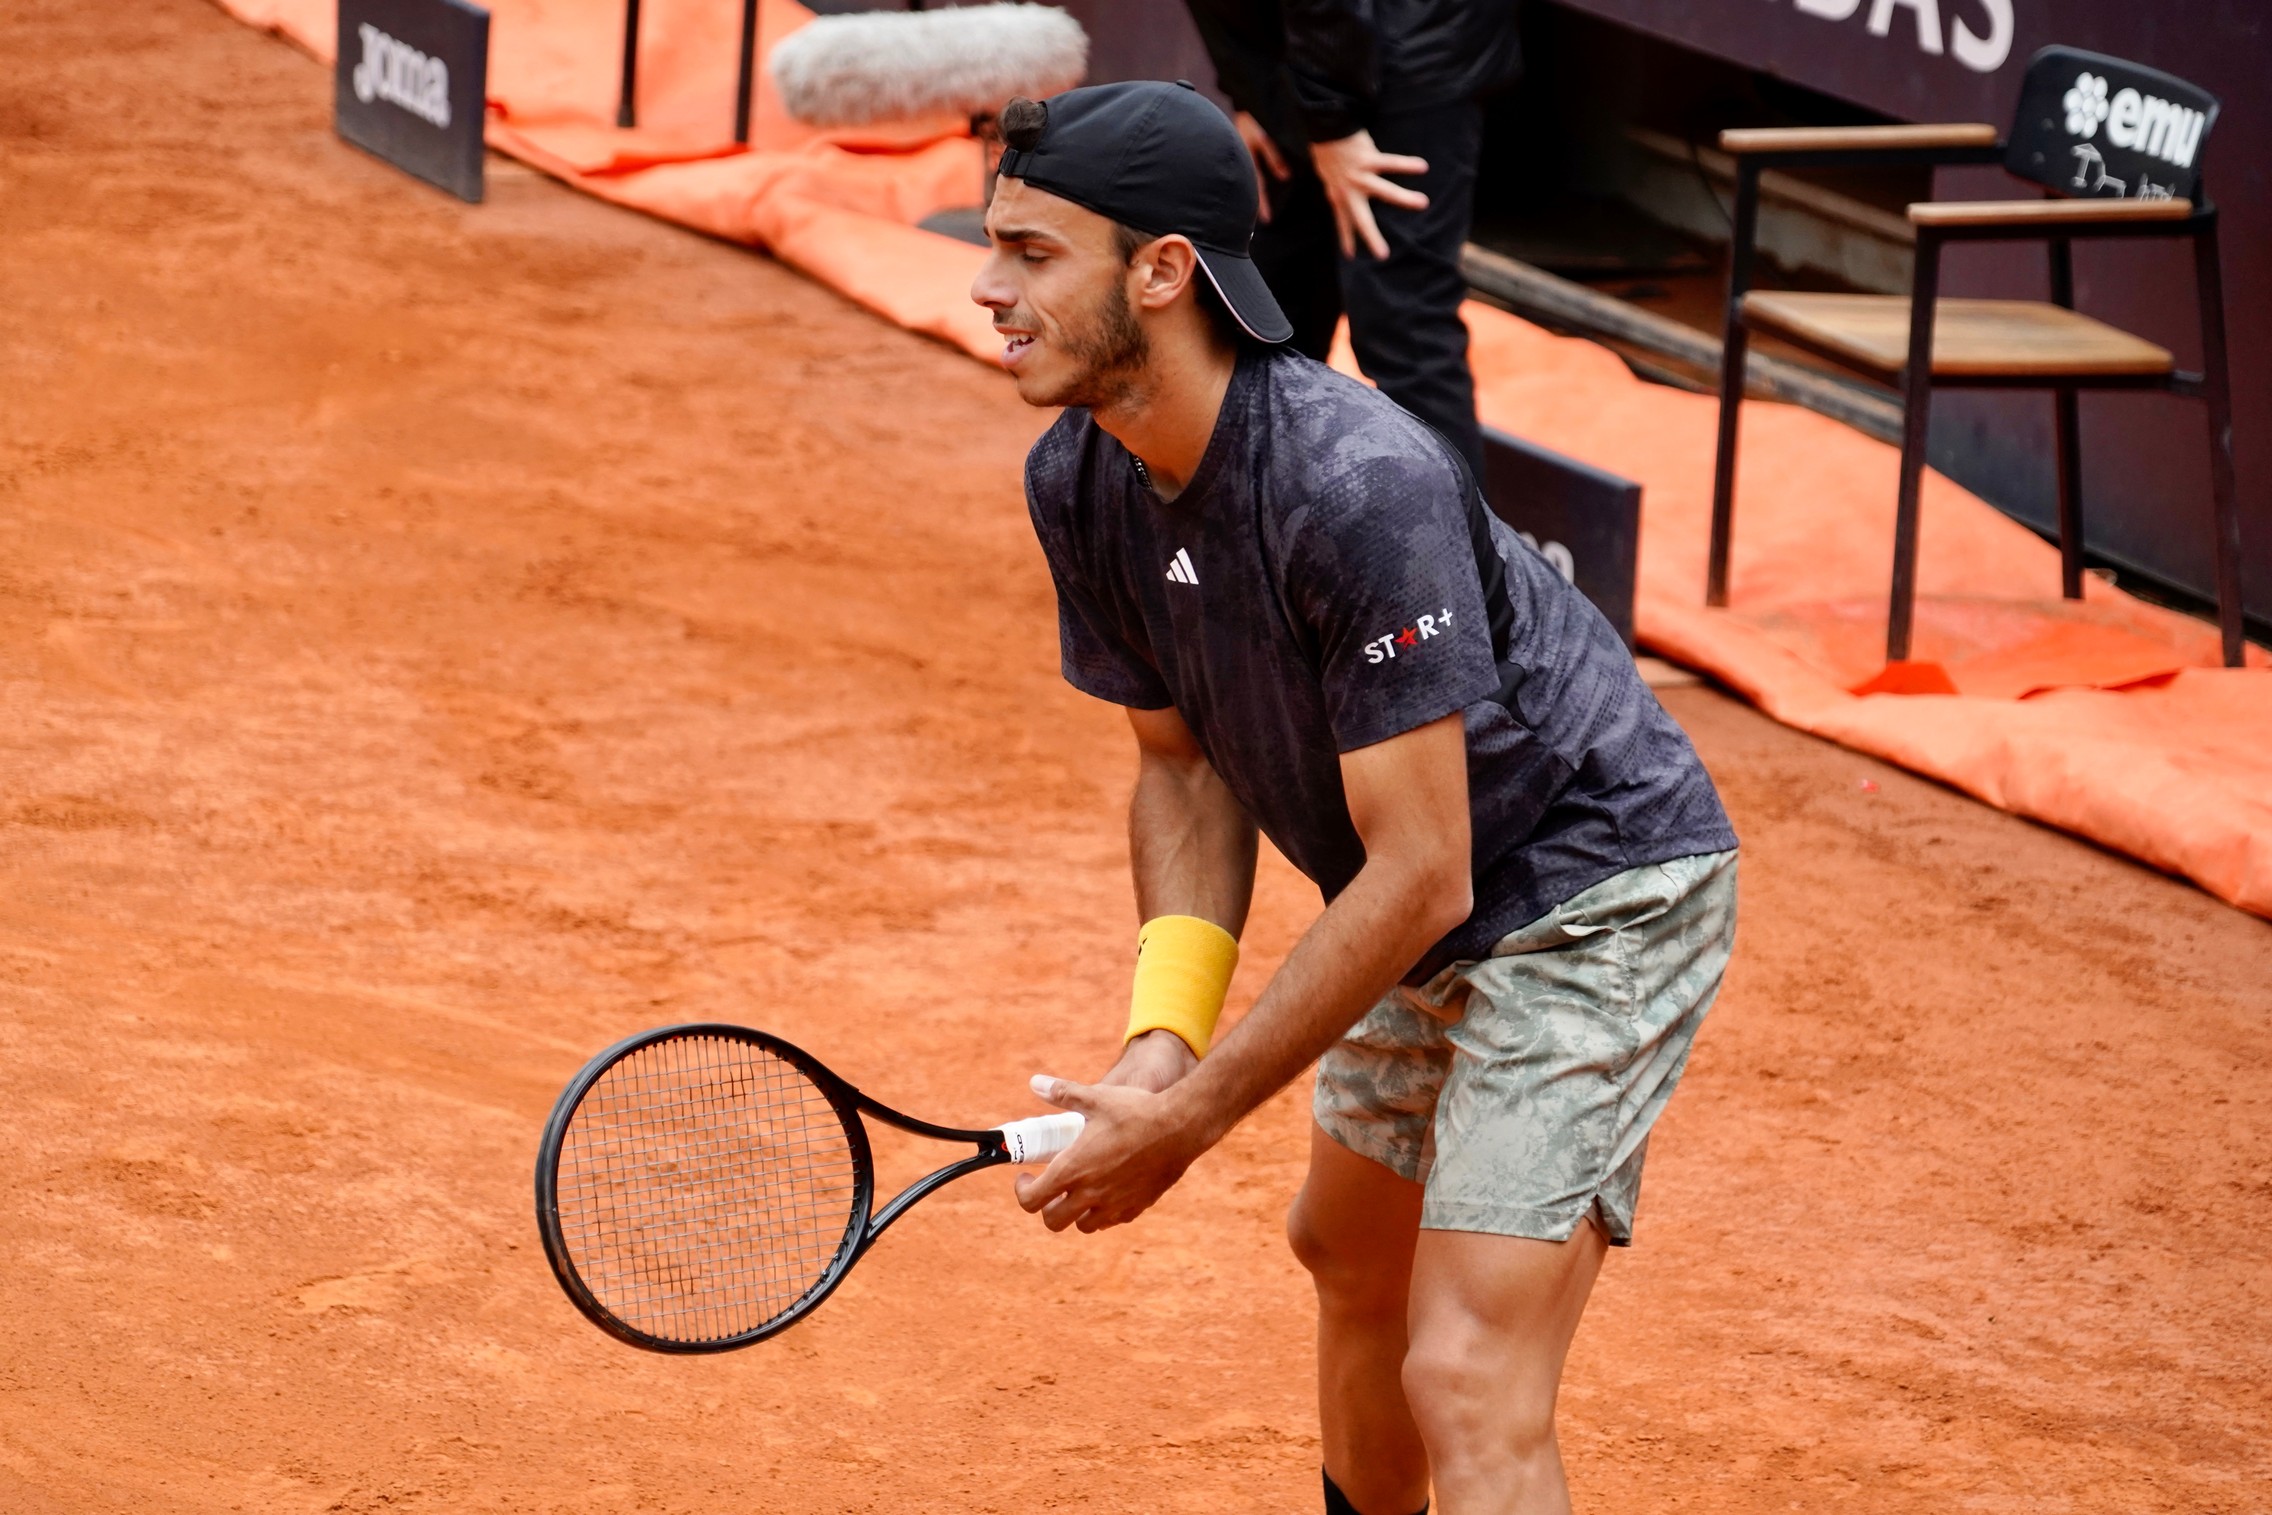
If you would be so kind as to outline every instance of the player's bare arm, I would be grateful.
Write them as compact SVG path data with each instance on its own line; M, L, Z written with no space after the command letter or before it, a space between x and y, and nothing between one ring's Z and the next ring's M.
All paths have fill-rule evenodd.
M1349 812L1366 849L1366 864L1295 947L1248 1014L1197 1069L1162 1093L1054 1081L1043 1097L1089 1118L1080 1141L1042 1173L1020 1179L1019 1202L1055 1229L1097 1230L1131 1221L1156 1202L1196 1158L1336 1041L1435 942L1468 917L1473 901L1463 721L1455 714L1344 756L1341 765Z
M1129 811L1130 856L1139 921L1180 914L1211 922L1234 937L1242 935L1251 897L1257 849L1257 827L1209 763L1180 713L1171 708L1127 712L1138 746L1139 766ZM1154 1029L1131 1038L1102 1084L1161 1091L1198 1066L1198 1055L1173 1031Z

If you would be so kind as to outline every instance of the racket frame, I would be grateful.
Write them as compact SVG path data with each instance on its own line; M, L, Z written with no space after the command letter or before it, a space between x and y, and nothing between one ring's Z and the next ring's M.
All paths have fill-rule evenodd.
M871 1098L802 1049L770 1033L726 1023L704 1022L658 1027L626 1037L594 1057L562 1091L544 1127L535 1174L535 1207L543 1248L556 1280L576 1308L601 1331L628 1345L664 1354L693 1355L731 1351L769 1338L804 1318L830 1296L865 1252L915 1203L961 1176L1012 1162L1002 1131L950 1127L917 1119ZM617 1064L642 1049L665 1041L706 1036L752 1045L792 1065L822 1093L836 1115L847 1138L854 1169L854 1201L843 1238L824 1273L787 1308L747 1332L709 1340L685 1340L652 1335L618 1318L600 1302L574 1265L559 1219L558 1166L569 1126L587 1093ZM980 1150L918 1178L876 1210L873 1156L863 1115L931 1140L973 1143Z

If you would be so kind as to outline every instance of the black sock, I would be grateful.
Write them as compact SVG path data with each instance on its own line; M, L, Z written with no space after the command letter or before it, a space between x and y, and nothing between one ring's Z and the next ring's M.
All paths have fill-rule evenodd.
M1361 1515L1328 1473L1321 1470L1323 1485L1325 1515ZM1427 1515L1429 1505L1425 1502L1414 1515Z

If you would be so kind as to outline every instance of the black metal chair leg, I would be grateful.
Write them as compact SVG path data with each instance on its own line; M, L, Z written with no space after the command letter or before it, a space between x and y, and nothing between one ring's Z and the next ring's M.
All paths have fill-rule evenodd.
M616 121L617 127L628 129L636 125L635 103L638 67L640 0L626 0L626 7L618 107Z
M743 0L741 23L739 67L737 87L734 142L744 145L748 144L754 92L755 58L757 48L758 0Z
M1911 653L1918 545L1919 488L1926 457L1931 398L1933 328L1938 284L1939 240L1920 227L1917 238L1908 353L1904 376L1904 410L1892 585L1889 609L1887 656L1889 663L1907 661Z
M2195 256L2203 335L2203 395L2207 403L2214 516L2214 566L2223 659L2227 667L2241 667L2244 661L2243 608L2241 595L2239 526L2233 458L2231 410L2221 278L2214 217L2195 235Z
M2062 568L2062 593L2069 600L2081 598L2084 542L2076 392L2071 388L2055 388L2058 512ZM2075 309L2072 246L2067 237L2052 237L2047 246L2052 303L2068 310Z
M1730 249L1730 267L1724 318L1719 408L1709 549L1706 604L1717 607L1726 606L1740 414L1745 387L1748 339L1741 308L1751 277L1758 196L1758 175L1755 167L1740 163Z
M1717 607L1726 606L1732 531L1732 508L1736 474L1741 405L1743 401L1748 334L1739 316L1731 318L1724 335L1710 535L1706 604Z
M1725 607L1732 531L1732 507L1747 348L1747 333L1739 319L1730 321L1724 340L1708 566L1707 605Z
M1925 456L1931 398L1929 370L1905 383L1905 405L1886 657L1890 663L1909 659L1912 641L1919 527L1919 495Z
M2077 392L2069 386L2055 390L2058 509L2062 594L2069 600L2081 599L2084 564L2084 538Z

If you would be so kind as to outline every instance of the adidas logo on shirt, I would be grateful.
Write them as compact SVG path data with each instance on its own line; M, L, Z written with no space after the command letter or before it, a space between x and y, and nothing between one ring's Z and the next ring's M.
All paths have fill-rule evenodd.
M1179 548L1168 564L1165 577L1172 582L1196 586L1199 582L1193 565L1186 549Z

